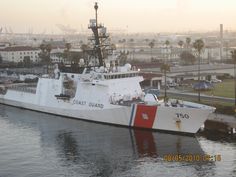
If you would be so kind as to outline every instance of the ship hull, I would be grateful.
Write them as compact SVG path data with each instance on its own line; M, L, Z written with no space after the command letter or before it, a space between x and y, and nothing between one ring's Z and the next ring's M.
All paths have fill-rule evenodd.
M0 98L0 103L8 105L42 112L51 114L90 121L98 122L116 125L157 130L172 132L182 133L195 134L204 123L212 111L213 110L207 109L186 108L180 107L169 107L153 105L135 104L130 105L132 106L121 106L117 105L110 108L96 109L81 109L81 106L76 109L75 105L70 105L69 102L67 106L58 104L44 106L39 104L29 103L23 101L25 100L14 100L12 96L12 99ZM31 95L30 94L26 96L28 99ZM13 95L13 93L10 94Z

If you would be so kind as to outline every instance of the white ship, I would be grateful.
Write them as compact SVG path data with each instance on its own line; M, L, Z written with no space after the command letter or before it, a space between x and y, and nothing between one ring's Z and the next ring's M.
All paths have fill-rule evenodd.
M94 7L96 11L96 19L90 21L89 28L93 30L94 52L99 64L98 66L80 67L81 73L62 72L56 67L54 71L54 77L43 77L39 79L35 90L21 86L11 87L1 87L0 92L0 103L42 112L79 119L124 126L158 130L162 130L183 133L189 133L193 134L197 132L211 113L216 109L205 105L182 101L183 102L166 102L157 99L155 95L149 94L144 94L141 88L140 83L143 79L138 70L129 64L122 66L118 66L117 62L113 61L105 65L103 50L107 45L103 42L107 37L105 28L97 23L97 2ZM82 59L82 65L84 64Z

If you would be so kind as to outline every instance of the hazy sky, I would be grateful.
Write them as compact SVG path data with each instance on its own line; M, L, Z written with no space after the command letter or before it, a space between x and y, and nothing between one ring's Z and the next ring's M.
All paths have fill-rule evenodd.
M103 23L110 29L124 29L130 32L161 32L166 31L171 32L175 32L195 30L218 30L220 22L224 24L224 28L230 30L236 30L236 0L115 0L98 0L99 6L99 20ZM0 0L1 4L0 17L1 27L11 27L14 32L28 32L30 28L35 33L41 33L46 30L46 33L59 32L56 24L68 25L81 31L83 29L87 29L88 21L90 18L94 18L94 11L93 6L95 1L89 0Z

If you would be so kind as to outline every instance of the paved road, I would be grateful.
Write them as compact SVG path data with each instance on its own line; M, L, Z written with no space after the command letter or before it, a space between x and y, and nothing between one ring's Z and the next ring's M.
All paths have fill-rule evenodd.
M44 71L43 67L36 67L32 68L0 68L0 72L9 71L10 71L20 74L24 73L31 74L40 74L44 72Z
M196 93L186 93L173 90L168 90L167 93L168 96L176 96L180 97L184 99L192 99L197 100L198 98L198 94ZM217 102L221 101L219 102L234 103L234 98L230 98L214 96L210 96L201 94L201 100L208 101ZM164 94L164 90L162 90L160 91L163 96Z
M229 69L233 69L234 67L234 65L232 64L201 64L200 67L201 67L201 71L207 71L209 72L210 70L214 70L218 71L216 70ZM186 66L175 66L170 68L170 73L176 73L191 72L198 71L198 65L190 65ZM161 72L160 69L161 68L145 68L147 69L141 69L145 71Z

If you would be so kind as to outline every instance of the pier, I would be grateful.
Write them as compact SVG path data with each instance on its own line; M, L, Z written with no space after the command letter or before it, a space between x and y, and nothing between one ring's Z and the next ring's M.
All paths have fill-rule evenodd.
M213 113L215 114L211 114L208 119L204 124L204 129L207 130L214 131L222 133L231 134L235 134L236 132L236 117L234 116L232 116L220 114Z

